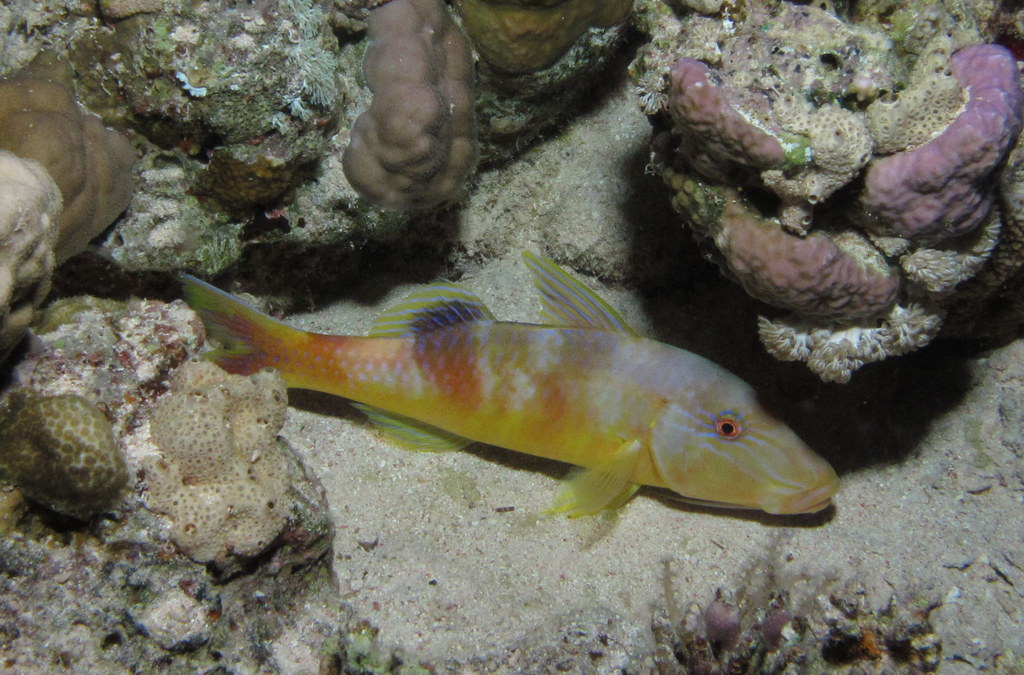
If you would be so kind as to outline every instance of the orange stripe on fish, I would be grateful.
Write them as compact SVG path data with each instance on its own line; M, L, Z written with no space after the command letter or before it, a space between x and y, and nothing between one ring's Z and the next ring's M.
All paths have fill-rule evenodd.
M228 371L243 374L274 366L289 387L327 392L351 399L387 436L404 446L423 450L458 449L475 440L580 466L554 508L570 515L592 514L625 502L641 484L670 488L686 499L778 513L816 512L828 506L840 483L831 467L758 403L755 392L737 377L695 354L636 335L607 303L555 264L528 253L523 255L542 299L542 325L497 321L478 298L457 284L435 284L416 291L380 317L367 337L325 335L296 330L263 314L227 294L192 277L184 277L185 296L221 347L207 355Z

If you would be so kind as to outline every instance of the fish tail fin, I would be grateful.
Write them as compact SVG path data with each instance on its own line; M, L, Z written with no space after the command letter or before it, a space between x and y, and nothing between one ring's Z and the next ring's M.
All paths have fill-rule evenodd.
M272 318L250 306L232 295L194 277L186 274L181 276L185 301L197 312L207 330L207 336L220 343L221 347L208 352L205 356L227 372L244 375L254 373L268 366L267 354L256 346L288 339L300 332Z

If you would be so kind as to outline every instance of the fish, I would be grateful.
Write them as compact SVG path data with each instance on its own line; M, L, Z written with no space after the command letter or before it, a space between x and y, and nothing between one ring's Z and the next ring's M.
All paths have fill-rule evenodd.
M782 514L815 513L828 507L840 483L832 467L759 402L755 390L740 378L702 356L637 334L609 303L553 262L529 252L522 254L543 305L540 324L499 321L476 295L456 283L441 282L421 287L377 318L367 336L337 335L301 331L264 314L235 297L191 276L183 275L183 295L219 346L205 355L229 373L250 374L269 367L278 370L287 387L324 392L349 399L386 436L403 447L423 451L459 450L474 441L564 462L575 467L550 511L571 516L591 515L621 506L643 485L667 489L683 500Z

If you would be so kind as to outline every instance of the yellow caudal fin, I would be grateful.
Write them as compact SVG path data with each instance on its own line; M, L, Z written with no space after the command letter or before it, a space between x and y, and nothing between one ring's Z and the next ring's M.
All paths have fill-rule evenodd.
M196 311L205 325L207 336L220 344L220 348L207 353L206 357L228 372L238 374L250 374L260 370L268 365L265 361L266 354L254 347L255 343L268 341L260 338L280 339L294 336L298 331L266 315L233 296L190 275L182 275L183 291L186 302Z

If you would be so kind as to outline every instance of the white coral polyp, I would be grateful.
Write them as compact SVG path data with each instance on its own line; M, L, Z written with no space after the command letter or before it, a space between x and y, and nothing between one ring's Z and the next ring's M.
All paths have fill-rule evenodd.
M927 345L938 333L942 324L942 314L913 303L905 307L897 304L879 321L823 328L792 319L772 320L759 316L759 336L768 351L779 360L806 362L809 369L825 381L844 383L849 381L853 373L863 365L910 352Z

